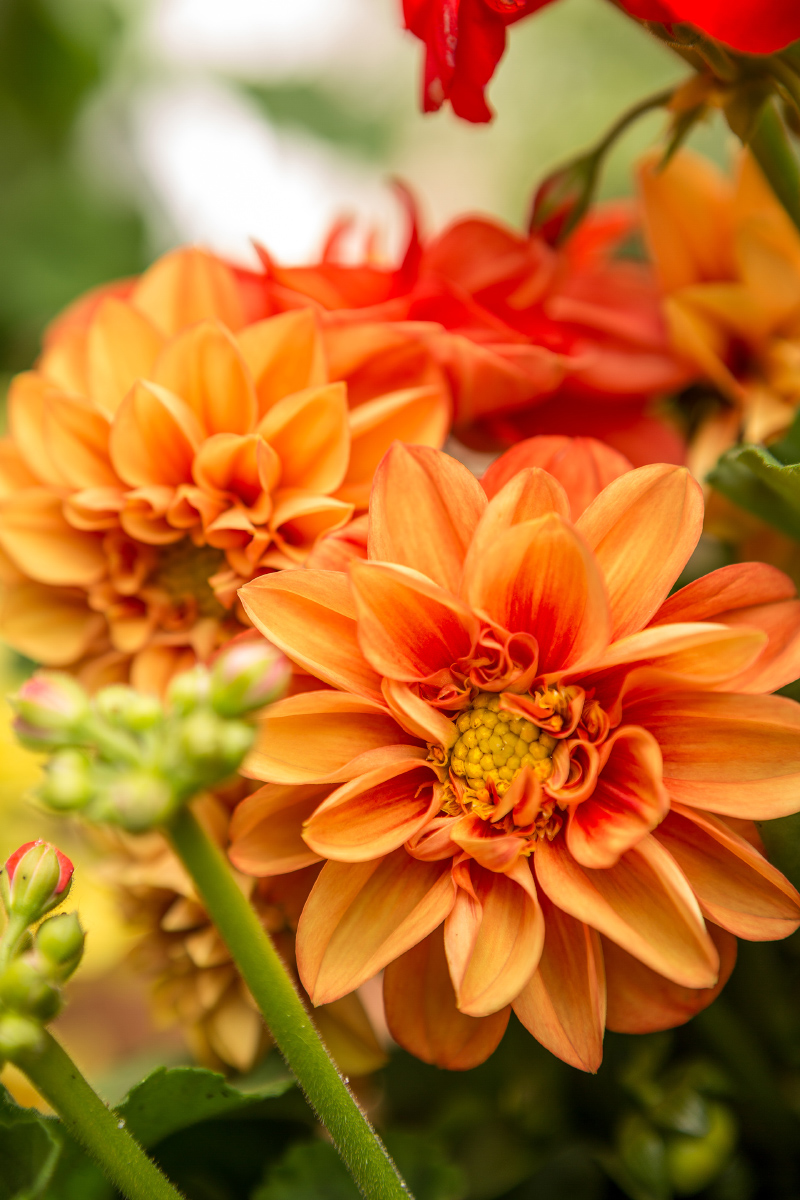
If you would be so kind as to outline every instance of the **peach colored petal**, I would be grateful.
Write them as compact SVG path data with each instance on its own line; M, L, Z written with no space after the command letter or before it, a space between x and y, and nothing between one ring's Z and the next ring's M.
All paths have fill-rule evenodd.
M302 839L303 824L327 793L326 787L286 786L267 784L241 802L234 811L229 830L230 846L228 851L232 864L246 875L271 876L295 871L319 861L319 857Z
M655 464L629 472L612 482L589 506L575 524L594 552L608 590L612 615L614 640L643 628L661 605L697 543L702 528L703 506L701 489L684 468Z
M279 399L307 388L320 386L328 382L321 337L316 316L310 307L280 314L248 326L240 331L237 338L240 351L255 383L259 417L264 415Z
M463 589L472 607L482 611L506 630L530 634L538 640L540 653L539 672L562 670L594 658L605 649L609 635L608 608L603 583L590 553L572 527L555 512L546 516L514 526L496 538L493 545L488 546L470 577L465 577Z
M384 698L395 720L411 734L428 743L437 744L448 750L458 738L458 731L454 722L424 700L408 685L385 677L382 682L382 690Z
M274 495L275 505L269 520L269 526L278 547L290 558L303 564L312 548L320 538L345 526L352 517L353 506L337 499L300 489L278 489Z
M613 866L602 870L584 869L577 864L561 839L538 842L534 858L537 881L555 905L609 937L654 970L687 987L709 987L716 982L718 971L717 953L707 934L699 906L685 877L668 853L649 834Z
M516 834L506 834L473 814L466 814L454 822L448 831L450 839L481 866L493 872L505 872L516 863L526 846L524 839ZM513 795L508 805L508 812L515 806Z
M732 564L709 573L690 583L667 598L655 614L650 624L659 625L677 622L718 621L721 614L793 598L796 593L795 586L785 573L766 563L758 562Z
M110 437L110 448L112 463L119 476L132 486L162 485L173 486L192 481L191 469L194 454L203 440L203 431L195 414L183 400L156 384L138 382L122 403L113 422Z
M176 490L167 486L153 485L135 489L125 495L125 506L120 515L120 524L130 538L151 545L165 545L181 540L185 535L185 531L170 524L167 517L170 508L176 498Z
M244 323L242 304L234 275L228 267L216 257L198 248L188 247L179 249L162 257L141 276L130 297L131 303L165 333L172 335L203 320L217 319L235 333Z
M106 571L106 563L99 535L73 529L65 519L60 498L44 489L29 489L0 501L0 545L18 568L35 581L60 586L89 586L101 579Z
M387 965L384 975L384 1001L388 1026L395 1041L410 1053L425 1062L450 1070L467 1070L485 1061L498 1045L505 1031L510 1013L508 1006L484 1018L471 1017L458 1010L448 968L441 929L437 929L403 955Z
M52 393L60 394L44 376L36 372L24 372L14 377L9 387L8 400L8 418L11 435L29 471L33 474L35 481L57 487L63 487L66 482L60 463L52 461L45 435L44 418L46 399Z
M368 514L364 514L350 521L346 525L321 539L315 545L306 561L308 567L331 570L347 571L353 558L366 559L367 553Z
M350 579L358 620L358 639L364 656L379 673L400 681L413 682L450 667L456 660L468 657L478 633L478 622L466 607L452 595L415 570L393 564L355 561L350 565Z
M763 629L747 627L732 629L727 624L706 622L689 622L650 627L612 643L592 669L593 675L623 665L652 665L663 671L705 684L729 681L758 661L765 649L768 638Z
M86 395L88 388L86 356L86 332L84 328L72 327L58 331L54 339L47 338L43 353L38 362L38 370L47 381L72 393Z
M358 643L355 605L346 576L339 572L306 570L260 576L241 589L239 596L246 612L255 627L296 662L327 683L373 699L381 700L380 680L362 654Z
M19 585L4 589L0 603L0 626L4 640L19 652L36 661L57 667L68 665L81 658L103 634L105 621L102 615L92 611L81 593L26 582Z
M224 432L246 434L252 432L257 416L257 404L253 381L235 342L229 331L217 322L205 321L191 327L167 342L157 360L153 372L153 381L180 398L192 410L206 435Z
M148 318L130 304L112 296L102 301L93 315L87 334L86 350L88 385L88 394L99 411L112 418L125 396L139 378L152 378L152 367L164 343L164 337Z
M15 441L10 437L0 438L0 499L21 489L38 486L41 481L34 475L25 462Z
M486 507L485 497L473 475L453 458L430 448L416 445L407 446L397 442L387 452L376 470L370 509L369 558L414 568L452 592L457 592L464 560L473 534ZM398 496L413 497L414 503L397 503Z
M207 438L200 446L194 459L192 470L193 477L198 486L217 496L233 493L247 505L254 505L262 492L262 471L266 471L272 487L279 477L280 465L276 453L256 434L243 435L223 432ZM265 453L270 462L263 458Z
M612 941L602 938L607 984L607 1027L615 1032L640 1034L659 1031L681 1025L714 1001L728 980L736 960L737 939L713 924L708 924L708 930L720 956L720 977L713 987L694 989L677 984L652 970Z
M709 919L735 935L750 940L773 940L786 937L800 927L800 894L748 841L733 832L721 821L708 814L676 805L655 835L676 860L688 879L704 913Z
M568 497L572 519L576 520L601 491L616 478L632 469L632 465L622 454L594 438L543 435L527 439L512 447L491 464L482 478L481 483L490 499L520 470L531 467L541 467L557 480L564 489Z
M90 488L74 493L64 501L64 515L73 528L92 531L113 529L119 526L119 516L126 504L125 495L121 488Z
M344 478L348 463L350 444L345 384L331 383L286 396L271 407L258 425L258 432L273 448L281 462L280 485L285 488L301 488L323 493L335 492Z
M464 563L464 580L468 582L479 567L486 552L490 550L496 539L507 529L522 522L537 519L551 513L556 513L563 517L569 517L569 501L559 482L539 468L529 467L519 471L493 495L476 529Z
M423 863L400 849L381 859L359 864L326 862L306 903L297 929L297 958L300 977L314 1005L326 1003L353 990L434 930L447 916L453 904L454 892L449 863Z
M540 895L545 925L545 940L539 967L513 1003L514 1013L531 1034L551 1052L578 1069L596 1072L602 1060L606 1002L605 975L600 937L593 929L569 916L550 902L546 895Z
M109 457L109 421L83 400L52 389L43 397L42 433L50 461L58 464L65 483L74 488L112 487L120 483Z

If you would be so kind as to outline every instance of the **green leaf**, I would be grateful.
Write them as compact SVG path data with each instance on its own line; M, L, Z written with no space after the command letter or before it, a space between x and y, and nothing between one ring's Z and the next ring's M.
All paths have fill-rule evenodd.
M230 1086L222 1075L205 1069L189 1067L159 1068L133 1089L116 1111L126 1121L129 1131L146 1147L153 1146L172 1134L200 1122L231 1115L262 1100L278 1097L294 1086L294 1081L275 1055L275 1065L271 1072L263 1074L254 1089L244 1092Z
M41 1116L35 1109L19 1107L4 1087L0 1087L0 1200L37 1200L45 1197L59 1157L61 1147L56 1121Z
M326 1142L318 1141L296 1144L290 1147L281 1160L269 1169L265 1183L252 1195L252 1200L358 1200L359 1192L333 1146Z
M783 463L770 449L749 445L732 449L723 455L707 477L709 483L738 506L759 517L793 539L800 540L800 463ZM793 446L788 437L780 448Z

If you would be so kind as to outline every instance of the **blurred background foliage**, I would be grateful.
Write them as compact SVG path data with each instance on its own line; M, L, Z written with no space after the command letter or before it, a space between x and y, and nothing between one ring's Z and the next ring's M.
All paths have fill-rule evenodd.
M402 244L404 225L387 180L400 175L415 191L428 229L467 209L484 209L521 226L536 182L556 163L598 138L622 109L681 77L671 55L600 0L563 0L517 28L490 93L499 118L485 129L457 123L448 112L426 119L416 110L421 48L399 29L399 0L150 0L6 0L0 8L0 378L32 364L45 323L78 293L100 282L140 271L155 254L180 241L196 241L248 260L254 235L283 260L307 258L319 251L328 225L345 211L358 217L359 236L376 224L390 253ZM800 1186L800 940L743 947L733 979L717 1004L680 1031L641 1038L608 1036L606 1061L597 1077L586 1077L551 1057L515 1024L490 1062L464 1076L438 1071L395 1051L383 1072L356 1083L420 1200L663 1200L691 1194L711 1200L797 1200ZM76 898L90 932L86 957L59 1034L107 1097L115 1102L155 1064L187 1061L180 1038L151 1025L142 986L124 963L131 938L93 872L92 855L76 830L40 816L23 798L39 769L33 757L14 747L5 708L0 715L0 857L35 835L56 837L79 864ZM352 1186L279 1066L269 1060L208 1120L187 1100L185 1125L154 1125L149 1143L191 1200L352 1200ZM37 1124L4 1099L0 1105L0 1199L109 1200L109 1187L51 1123ZM661 117L639 123L614 151L602 186L606 196L630 191L632 159L659 133ZM797 818L764 830L779 863L800 883ZM728 142L714 122L693 135L700 149L723 162ZM29 666L7 655L0 671L1 691L9 691ZM184 1077L187 1094L217 1095L203 1072ZM2 1079L24 1105L36 1100L11 1072ZM160 1075L151 1085L165 1112L177 1108Z

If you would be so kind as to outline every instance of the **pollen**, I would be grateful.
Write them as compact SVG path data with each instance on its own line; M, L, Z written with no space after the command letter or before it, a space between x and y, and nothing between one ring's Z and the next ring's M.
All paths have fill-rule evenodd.
M471 707L460 713L455 722L460 735L451 752L450 769L466 786L478 802L490 800L489 780L493 781L498 795L503 796L523 766L529 766L540 781L545 782L553 772L552 756L557 740L530 722L500 711L500 698L497 694L482 692L476 696Z

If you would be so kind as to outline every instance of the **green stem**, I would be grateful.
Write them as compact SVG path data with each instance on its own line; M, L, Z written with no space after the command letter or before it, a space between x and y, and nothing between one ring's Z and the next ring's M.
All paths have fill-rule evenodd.
M124 1126L124 1122L108 1108L93 1090L60 1044L45 1029L43 1049L18 1053L13 1060L57 1113L67 1129L97 1163L114 1186L129 1200L181 1200L181 1195L148 1157Z
M784 126L772 100L768 100L765 104L754 133L750 140L750 148L776 196L796 227L800 230L800 169Z
M182 810L165 829L175 851L192 878L205 908L217 927L252 994L281 1053L298 1080L308 1100L327 1129L362 1194L370 1200L409 1200L409 1192L381 1141L357 1103L329 1055L275 949L247 899L242 895L223 852L209 839L189 809Z
M29 926L29 920L17 914L13 914L8 917L0 942L0 972L2 972L16 954Z

